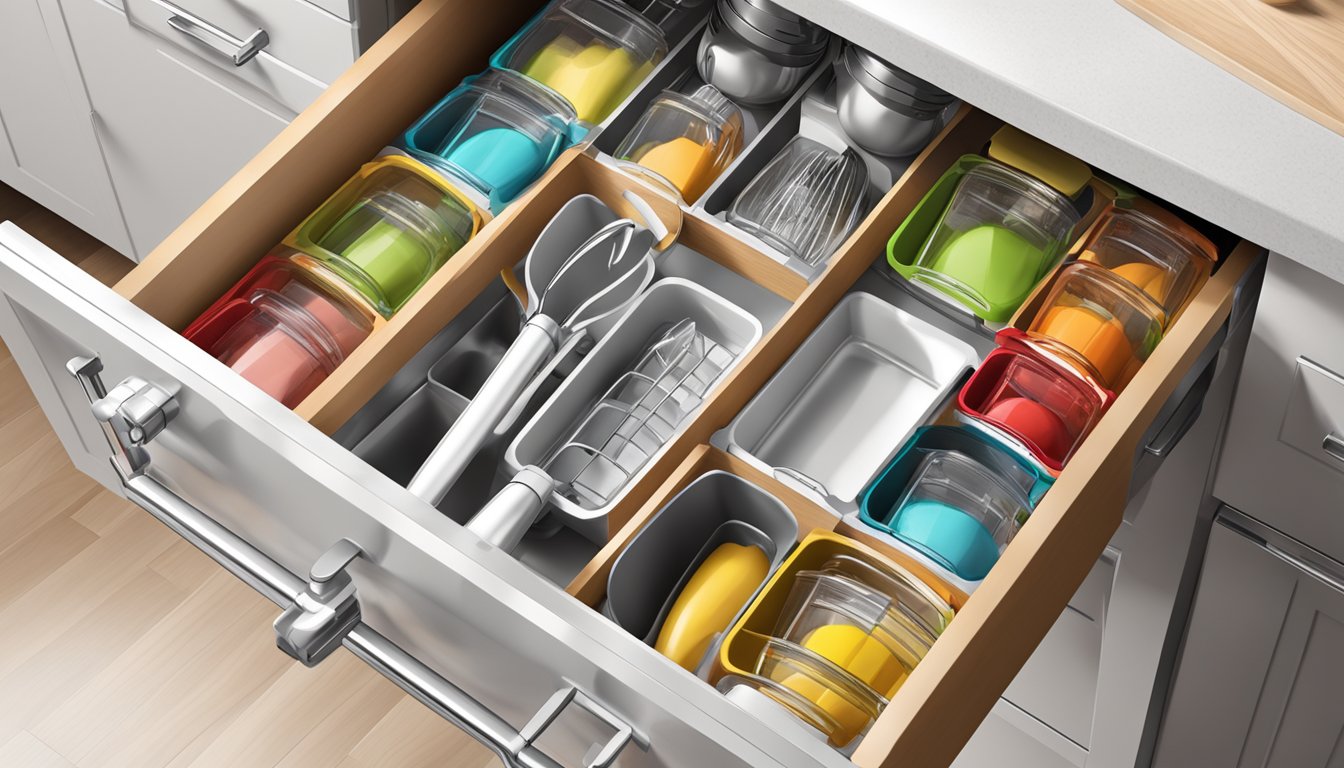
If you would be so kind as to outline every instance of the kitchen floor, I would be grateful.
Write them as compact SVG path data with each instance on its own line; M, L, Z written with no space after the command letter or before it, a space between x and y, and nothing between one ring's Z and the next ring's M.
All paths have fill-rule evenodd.
M316 670L302 667L275 648L270 625L279 609L213 563L143 511L102 488L73 468L6 348L0 345L0 628L0 766L6 768L197 767L262 768L266 766L357 768L435 766L474 768L500 765L492 754L341 649ZM1 183L0 221L11 220L109 285L130 270L131 262Z

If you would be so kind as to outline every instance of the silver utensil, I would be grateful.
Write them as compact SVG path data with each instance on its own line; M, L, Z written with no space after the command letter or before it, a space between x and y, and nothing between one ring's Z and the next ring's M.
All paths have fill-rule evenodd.
M943 117L954 96L852 44L847 44L844 53L835 65L838 119L846 134L859 146L876 155L888 157L904 157L921 151L943 126Z
M781 101L792 93L825 55L829 42L829 34L820 27L768 0L719 0L699 44L697 55L697 69L702 78L739 103L749 105L767 105Z
M653 233L629 219L619 219L602 227L569 254L553 247L555 243L545 232L529 254L524 269L528 300L523 328L479 391L411 480L408 490L436 506L522 396L530 390L538 373L551 361L565 357L583 341L594 324L617 315L631 304L651 282L654 271L651 249L656 241ZM568 205L551 221L553 227L564 217Z
M538 518L554 492L590 509L609 503L686 422L736 359L736 354L698 331L695 322L684 319L659 336L626 373L620 376L584 415L574 421L566 436L540 466L525 466L465 527L504 550L512 550Z

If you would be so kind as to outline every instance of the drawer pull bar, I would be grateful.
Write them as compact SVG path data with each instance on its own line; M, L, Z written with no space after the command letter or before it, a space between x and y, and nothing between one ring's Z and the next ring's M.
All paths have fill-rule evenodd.
M167 24L176 31L188 36L230 59L235 67L240 67L250 61L269 44L269 36L266 30L258 29L245 39L239 39L215 25L179 11L167 19Z
M175 399L167 390L131 376L109 391L101 380L102 363L97 357L78 357L67 362L67 370L80 382L113 450L112 464L123 483L127 497L235 576L284 609L276 622L277 646L306 665L314 666L342 645L414 698L497 753L509 768L561 768L533 744L569 703L574 702L615 729L616 734L588 764L594 768L607 768L631 740L647 750L647 740L585 693L571 686L553 695L522 731L363 622L356 587L346 568L365 553L353 542L342 538L314 563L307 582L146 474L150 459L144 447L167 427L179 410Z
M1344 462L1344 439L1332 432L1326 435L1322 441L1322 448L1326 454L1339 461Z

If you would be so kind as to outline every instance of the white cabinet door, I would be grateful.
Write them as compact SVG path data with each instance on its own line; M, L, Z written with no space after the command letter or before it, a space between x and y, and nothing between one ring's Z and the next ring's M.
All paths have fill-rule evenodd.
M71 37L96 118L97 130L125 216L137 260L150 251L281 130L296 114L249 86L225 81L214 65L128 23L125 13L99 0L61 0Z
M1297 768L1305 766L1336 768L1344 764L1339 735L1344 731L1344 665L1340 661L1340 649L1344 647L1344 567L1240 513L1225 509L1214 526L1169 707L1159 739L1155 767L1172 768L1200 765L1245 768Z
M78 74L61 7L55 0L6 0L0 3L0 30L5 34L0 51L0 114L0 179L114 248L130 254L130 243L93 127L91 109Z

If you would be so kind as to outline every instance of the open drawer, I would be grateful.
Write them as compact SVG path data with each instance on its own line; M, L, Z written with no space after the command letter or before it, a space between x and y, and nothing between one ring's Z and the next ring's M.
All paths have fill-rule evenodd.
M0 227L0 330L77 467L144 507L286 609L276 627L282 649L311 664L343 644L451 721L470 730L514 765L849 765L848 759L817 741L773 730L591 609L602 598L609 566L640 526L694 475L710 467L749 474L752 469L704 444L740 410L881 255L883 243L949 165L982 146L999 123L965 107L914 161L822 271L809 280L667 198L647 197L660 218L682 220L679 242L700 275L707 269L757 316L763 331L696 414L607 512L567 589L485 543L332 439L458 317L467 318L495 285L499 271L517 264L555 212L574 196L587 193L614 206L639 183L578 150L567 153L535 187L490 223L293 411L271 399L177 333L358 167L460 79L483 68L489 55L540 3L500 1L483 17L468 0L425 0L112 292L10 225ZM1245 243L1228 255L1084 444L990 574L972 595L947 591L961 611L860 744L851 761L861 766L949 764L1048 630L1119 525L1137 457L1177 403L1232 309L1239 285L1261 254ZM798 516L800 531L835 528L899 560L902 554L768 478L761 478ZM461 34L460 20L470 14L471 35Z

